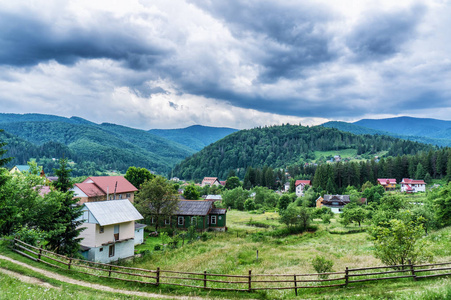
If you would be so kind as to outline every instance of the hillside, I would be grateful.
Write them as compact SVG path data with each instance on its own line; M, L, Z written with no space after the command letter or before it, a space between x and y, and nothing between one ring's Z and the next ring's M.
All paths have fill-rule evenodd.
M8 137L7 142L10 144L5 147L9 151L8 155L18 157L11 163L24 164L29 158L50 157L62 157L57 155L48 156L56 151L47 151L48 144L52 143L52 147L61 148L64 155L78 163L85 163L89 162L95 166L90 169L104 170L111 169L123 172L130 166L145 167L159 173L166 173L174 164L196 151L185 146L149 133L145 131L107 123L96 124L77 117L68 118L46 115L42 115L42 121L37 114L24 115L0 114L0 128L4 129ZM45 172L52 172L50 168Z
M349 123L337 121L331 121L320 125L329 128L335 128L341 131L349 132L355 134L387 135L390 136L417 142L430 144L440 146L451 146L451 129L439 130L432 132L426 136L411 135L407 135L401 134L395 132L385 131L368 127L356 124L361 121L354 123ZM376 127L385 128L389 128L389 126L374 126ZM373 121L379 121L378 119Z
M385 131L392 132L392 133L410 136L428 136L438 138L445 138L450 136L446 134L446 129L451 129L451 121L424 118L402 117L395 117L397 118L375 119L363 119L352 124L354 124L368 128ZM445 131L444 135L441 131Z
M236 129L220 127L210 127L198 125L194 125L186 128L176 129L154 129L147 131L153 134L181 144L186 146L196 151L200 151L201 150L212 143L217 141L228 135L239 130Z
M174 169L174 176L186 179L200 179L205 176L216 176L225 179L230 169L238 170L238 174L241 178L248 166L259 167L268 166L274 168L285 168L291 165L301 163L315 158L314 151L324 151L350 149L355 149L358 155L363 154L375 154L386 150L388 155L414 154L422 150L432 149L432 146L386 136L374 135L357 135L339 131L333 128L326 128L321 126L309 127L290 125L277 126L242 130L227 136L221 140L214 143L180 163Z

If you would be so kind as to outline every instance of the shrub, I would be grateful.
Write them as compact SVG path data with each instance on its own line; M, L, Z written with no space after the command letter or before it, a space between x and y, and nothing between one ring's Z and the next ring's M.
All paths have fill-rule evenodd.
M317 273L326 273L333 272L333 262L332 260L328 260L325 258L321 256L316 256L312 261L312 265ZM320 274L317 276L321 279L326 279L330 276L326 274Z

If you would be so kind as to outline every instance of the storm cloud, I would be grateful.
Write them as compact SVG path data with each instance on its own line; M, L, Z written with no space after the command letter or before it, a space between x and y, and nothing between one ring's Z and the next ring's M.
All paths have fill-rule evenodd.
M145 129L181 127L196 124L242 128L287 122L316 124L328 120L356 120L361 118L405 115L449 119L451 111L451 71L450 4L439 0L420 4L415 1L381 1L376 5L371 1L346 0L336 1L272 1L262 0L238 1L174 0L101 2L80 0L66 3L59 1L29 2L16 1L4 4L0 10L0 104L3 112L40 112L70 116L75 115L99 122L113 122Z

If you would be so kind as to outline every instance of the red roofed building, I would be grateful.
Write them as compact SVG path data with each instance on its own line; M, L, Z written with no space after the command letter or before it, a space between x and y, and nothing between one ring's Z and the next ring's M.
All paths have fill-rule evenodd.
M385 191L392 191L396 189L396 183L397 185L396 179L388 178L378 178L378 184L382 185L384 187Z
M79 205L88 202L93 202L109 200L129 199L133 204L134 200L134 194L138 189L122 176L100 176L98 177L89 177L81 183L75 184L72 190L74 193L74 198L79 198Z
M295 191L297 196L302 196L303 194L304 189L306 185L311 185L311 181L309 180L296 180L295 185Z
M401 183L401 192L412 193L421 192L425 192L426 183L422 180L418 180L406 178L403 178L403 179Z
M203 181L202 179L201 187L203 187L207 185L211 186L214 185L218 186L221 185L221 184L217 177L204 177Z

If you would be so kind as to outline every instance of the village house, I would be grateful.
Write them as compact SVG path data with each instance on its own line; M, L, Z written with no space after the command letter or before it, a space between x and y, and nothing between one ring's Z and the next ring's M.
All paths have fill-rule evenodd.
M28 165L16 165L10 170L10 174L20 174L24 172L30 172L30 166ZM40 177L44 178L45 181L46 177L44 170L41 170L40 175Z
M206 195L205 198L205 200L210 201L216 202L217 201L222 201L222 196L220 195Z
M390 178L378 178L377 180L379 185L381 185L384 187L385 191L394 191L396 188L396 183L397 185L396 179Z
M316 201L316 208L320 208L324 206L327 207L331 208L332 212L335 213L341 213L343 208L345 205L350 203L350 196L348 195L324 195L323 197L319 197Z
M295 192L297 197L303 196L304 190L306 185L311 185L311 181L309 180L296 180L295 185Z
M197 230L202 231L210 230L219 231L226 231L226 214L227 210L222 208L215 208L214 201L204 200L180 200L178 204L178 208L173 216L159 221L160 226L172 226L178 229L187 229L191 226L194 225ZM155 224L156 218L151 219L152 224Z
M133 203L134 201L134 194L138 189L132 185L129 181L122 176L100 176L94 177L89 177L81 183L78 183L71 189L74 193L74 198L79 198L78 204L82 204L88 202L92 202L109 200L126 199Z
M215 185L217 186L221 185L221 184L217 177L204 177L203 181L202 179L201 187L203 187L207 185L211 186Z
M425 192L426 188L426 183L422 180L418 180L406 178L403 178L401 184L401 192L412 193L421 192Z
M290 182L286 182L284 185L284 192L289 192L290 186Z
M80 234L82 254L87 260L106 263L120 259L130 257L134 255L135 236L135 220L144 219L128 199L116 200L84 203L82 209L83 215L79 218L84 222L78 227L85 228Z

